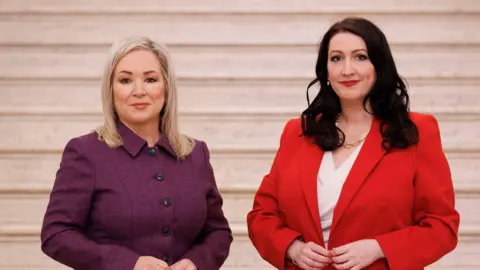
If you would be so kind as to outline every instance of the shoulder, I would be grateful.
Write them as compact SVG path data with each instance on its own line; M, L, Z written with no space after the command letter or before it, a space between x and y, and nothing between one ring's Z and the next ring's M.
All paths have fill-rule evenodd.
M431 114L415 112L410 112L410 117L411 119L417 127L420 135L427 133L436 133L439 131L439 127L437 119Z
M303 143L309 141L305 138L307 137L302 136L303 132L302 126L302 122L301 118L292 118L287 121L281 134L280 140L280 144L281 148L285 149L289 149L293 148L297 149L299 145Z
M96 146L100 144L105 144L99 140L97 132L93 131L87 134L81 135L77 137L72 138L72 140L77 141L77 142L87 146L92 145Z
M436 118L431 114L416 112L410 112L409 116L416 125L427 125L438 122L437 121Z
M63 171L68 171L71 173L77 173L80 171L86 173L91 171L94 167L94 160L97 155L99 149L98 145L103 143L96 138L96 133L92 133L87 134L83 135L69 139L64 148L62 154L60 166ZM97 149L94 153L92 149Z
M292 118L294 119L289 119L286 123L284 129L282 133L282 139L291 139L289 140L296 138L298 139L303 132L302 127L302 122L301 118Z
M191 138L194 144L193 148L190 155L186 158L188 159L192 159L195 163L206 161L208 161L210 157L210 151L208 145L205 141L193 138Z
M290 119L286 122L285 127L284 129L289 131L290 132L302 132L302 125L301 118L297 117L299 118L294 118Z
M83 156L91 156L98 155L98 153L103 152L109 149L108 145L103 142L98 138L98 134L94 131L75 137L71 138L67 143L65 147L65 152L69 151L73 151Z
M441 137L439 125L437 119L431 114L421 113L415 112L411 112L410 115L411 120L415 123L418 131L418 145L441 145Z
M194 141L194 146L192 150L192 154L195 153L202 153L206 150L208 150L208 146L206 142L202 140L194 138L192 138L193 143Z

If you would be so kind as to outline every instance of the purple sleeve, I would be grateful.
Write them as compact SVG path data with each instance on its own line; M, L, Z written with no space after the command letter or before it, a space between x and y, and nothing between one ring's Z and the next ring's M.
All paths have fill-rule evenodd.
M199 270L213 270L220 269L228 256L231 243L233 239L231 230L222 210L223 200L218 190L214 176L213 170L210 162L209 151L205 143L202 142L205 156L205 165L207 169L207 179L211 184L211 189L207 196L208 208L207 219L203 229L202 234L198 241L182 258L191 260Z
M45 254L57 261L74 269L123 270L132 270L139 257L136 253L124 247L113 245L101 245L87 238L84 233L84 228L88 218L94 193L94 172L93 165L82 152L80 139L72 139L66 144L60 165L50 197L43 223L41 234L42 249Z

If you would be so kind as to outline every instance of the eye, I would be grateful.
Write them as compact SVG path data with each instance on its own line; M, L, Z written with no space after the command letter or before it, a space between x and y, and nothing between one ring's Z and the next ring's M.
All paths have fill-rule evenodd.
M127 84L131 82L132 81L128 78L123 78L118 81L123 84Z
M157 82L157 79L153 78L147 78L145 81L148 83L153 83Z
M358 56L357 54L357 59L361 61L364 61L369 59L368 56L367 56L363 54L359 54Z
M341 60L341 57L338 55L334 56L333 56L329 59L333 62L337 62Z

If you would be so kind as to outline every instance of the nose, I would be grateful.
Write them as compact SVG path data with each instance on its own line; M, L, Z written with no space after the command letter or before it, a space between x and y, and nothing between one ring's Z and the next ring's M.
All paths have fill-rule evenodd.
M342 75L344 76L348 76L353 74L354 72L354 70L352 66L351 60L347 59L344 62L344 63L342 71Z
M137 80L137 81L134 82L133 87L134 87L133 91L133 95L136 96L142 96L146 94L146 92L143 86L142 82Z

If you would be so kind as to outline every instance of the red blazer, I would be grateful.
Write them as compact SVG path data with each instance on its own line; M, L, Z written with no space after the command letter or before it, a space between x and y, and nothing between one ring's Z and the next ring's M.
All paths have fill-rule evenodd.
M454 206L454 193L449 165L442 149L439 129L436 119L430 115L411 113L411 117L419 129L419 143L407 149L396 149L387 154L381 146L380 122L375 120L363 146L344 184L334 213L329 242L329 249L363 239L377 239L387 259L378 260L366 269L414 270L423 268L436 261L456 247L459 222L459 215ZM317 190L317 176L323 155L323 151L309 139L298 135L302 132L300 118L288 121L281 138L280 146L269 174L265 176L255 196L253 207L247 217L249 236L255 247L263 258L278 269L296 269L290 260L285 260L286 249L293 240L301 235L305 242L312 241L325 247L319 217ZM335 269L331 266L325 269Z

